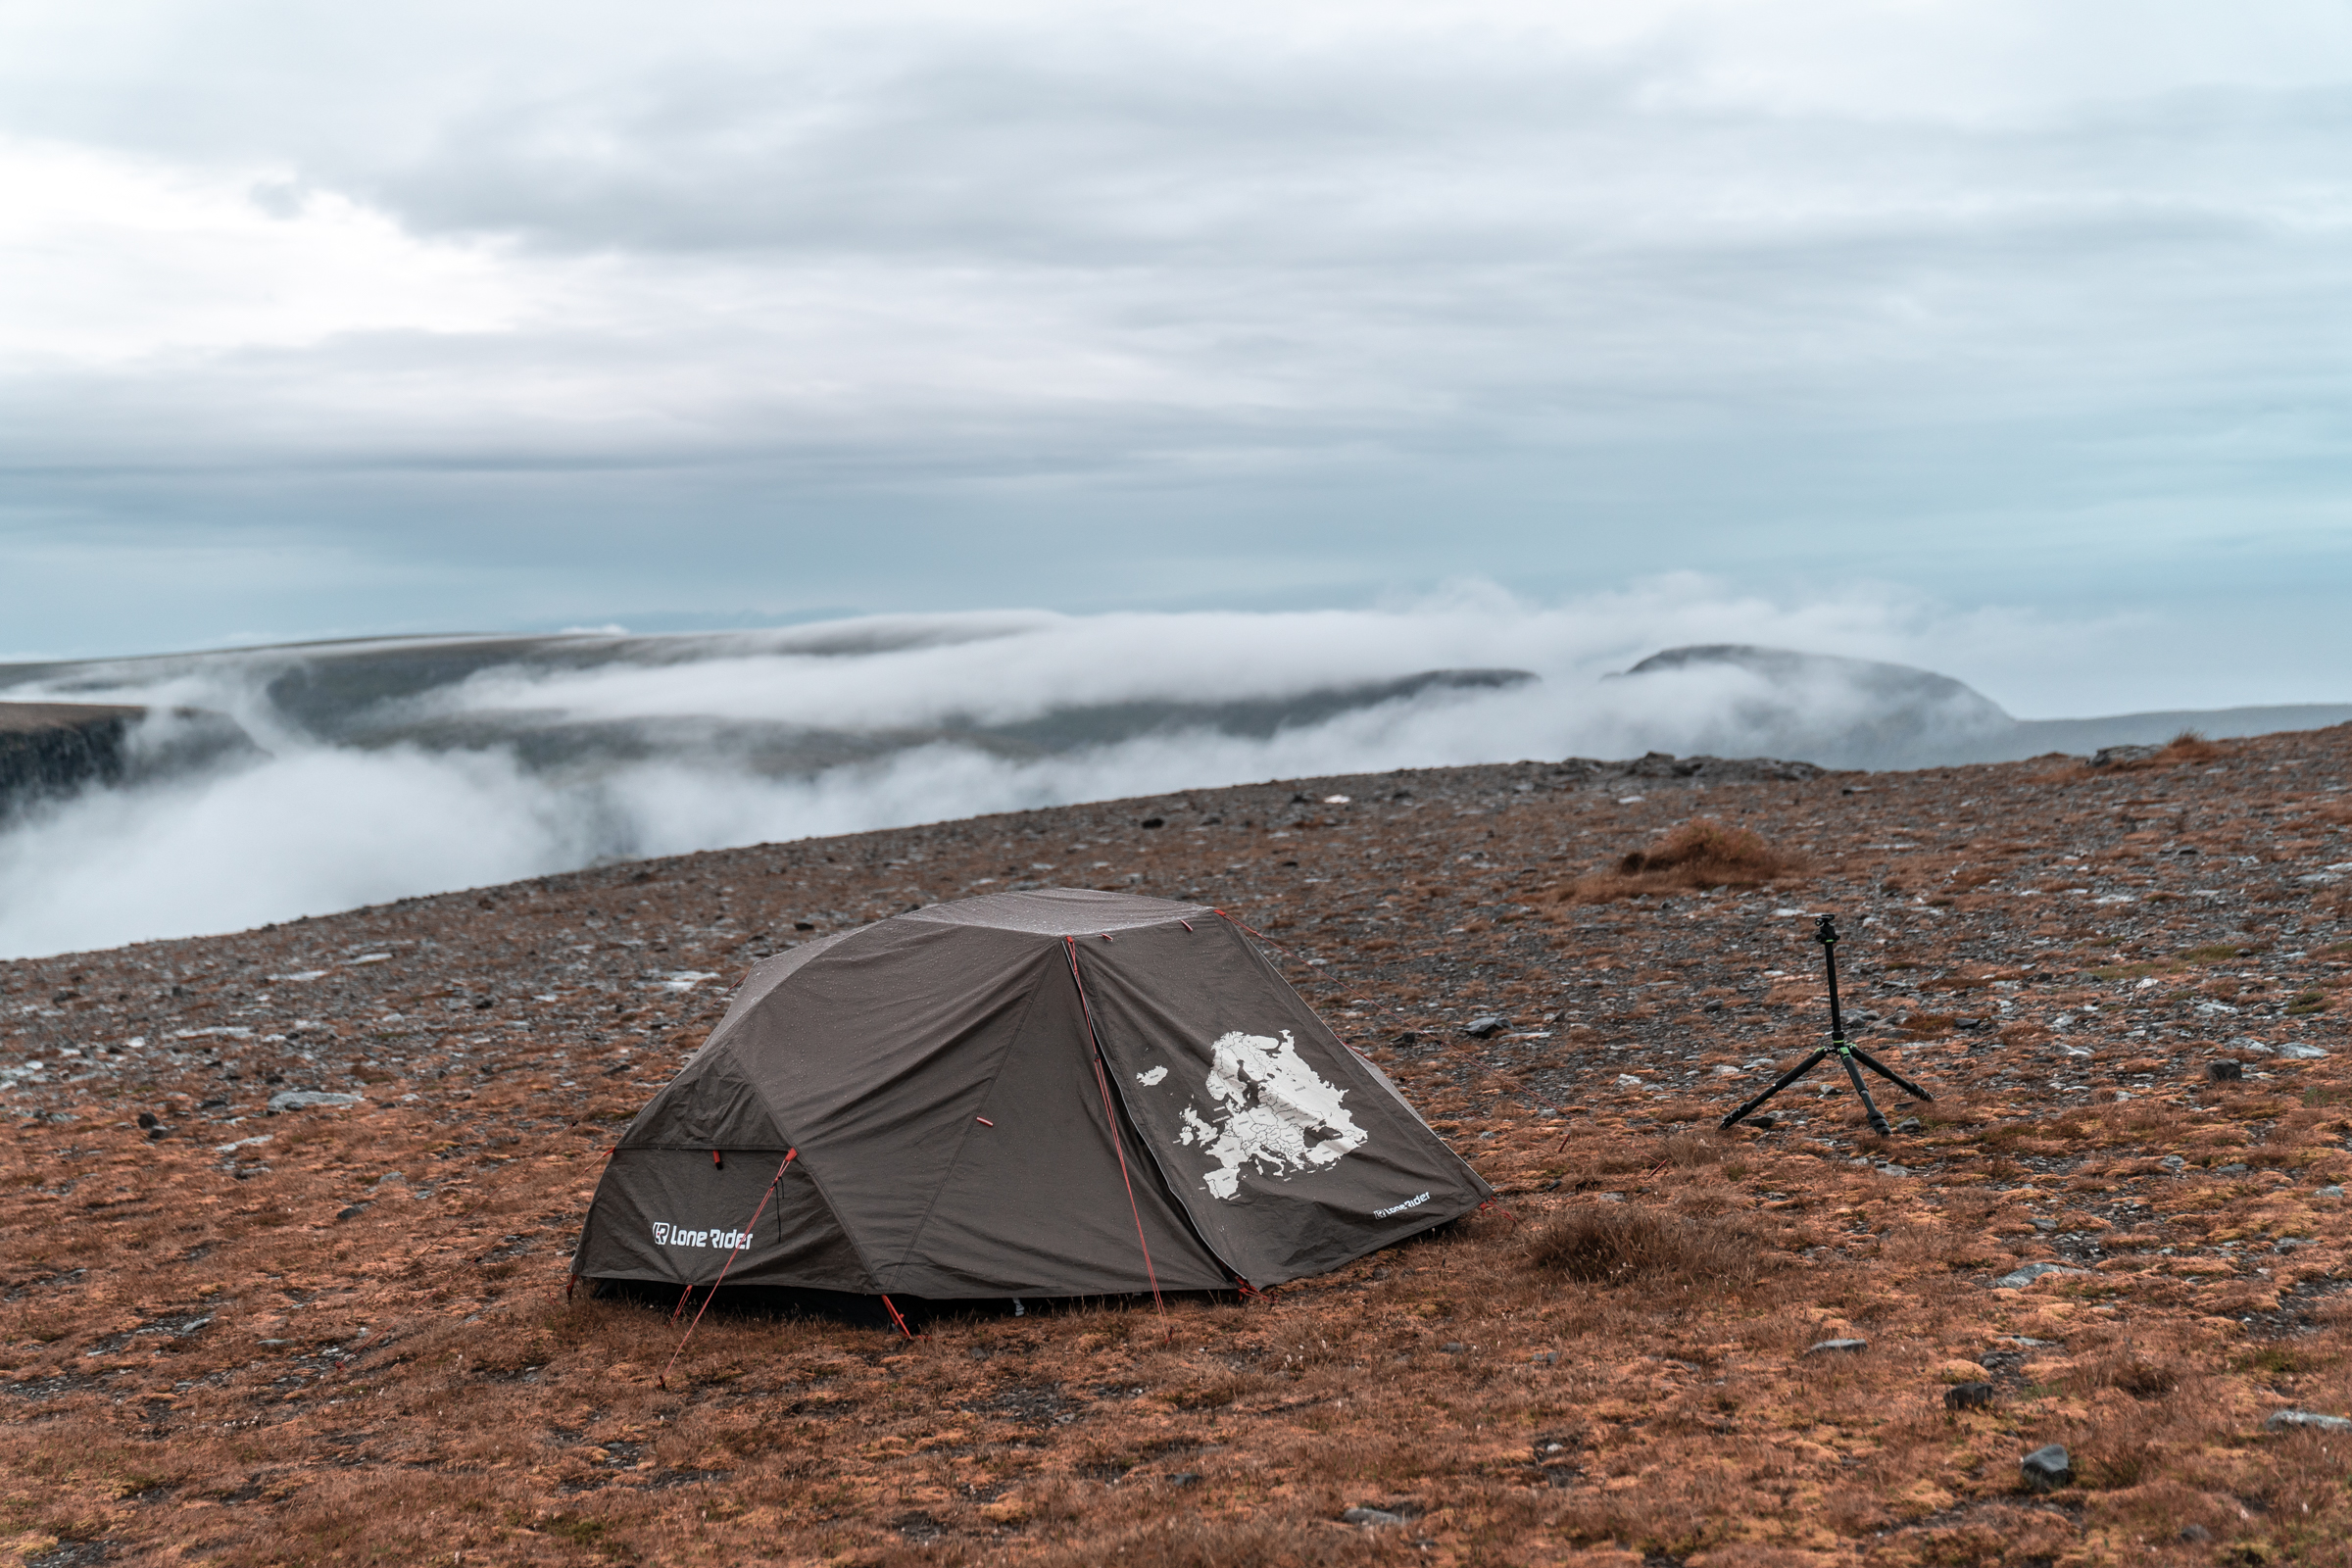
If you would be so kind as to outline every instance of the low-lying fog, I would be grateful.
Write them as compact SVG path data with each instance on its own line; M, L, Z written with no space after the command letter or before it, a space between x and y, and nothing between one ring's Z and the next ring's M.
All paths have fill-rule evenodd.
M1779 607L1684 582L1546 609L1475 592L1413 608L1360 612L1067 615L1032 612L883 617L718 636L633 638L617 634L324 645L92 663L0 667L0 700L135 704L157 710L132 735L122 782L16 804L0 834L0 955L40 954L229 929L421 893L513 880L595 862L1260 779L1564 756L1773 755L1846 766L1889 766L2029 755L2060 744L1954 680L1852 661L1703 657L1617 675L1661 649L1729 643L1902 656L1960 628L1909 625L1863 602Z

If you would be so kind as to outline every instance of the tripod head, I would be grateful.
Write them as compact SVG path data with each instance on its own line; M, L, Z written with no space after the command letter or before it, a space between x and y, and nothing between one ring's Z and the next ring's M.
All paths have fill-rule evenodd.
M1839 940L1839 936L1835 927L1833 914L1825 913L1818 916L1814 940L1826 948L1833 948Z

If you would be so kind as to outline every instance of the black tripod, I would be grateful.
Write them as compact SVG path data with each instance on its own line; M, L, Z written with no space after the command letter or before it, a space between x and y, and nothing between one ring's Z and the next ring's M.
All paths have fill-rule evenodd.
M1860 1068L1867 1067L1921 1102L1932 1101L1932 1097L1880 1062L1867 1052L1848 1044L1843 1034L1835 952L1838 937L1832 914L1819 915L1814 939L1824 947L1832 1028L1830 1044L1811 1054L1759 1095L1724 1118L1719 1127L1729 1130L1834 1053L1839 1059L1876 1134L1886 1136L1890 1128L1868 1092Z

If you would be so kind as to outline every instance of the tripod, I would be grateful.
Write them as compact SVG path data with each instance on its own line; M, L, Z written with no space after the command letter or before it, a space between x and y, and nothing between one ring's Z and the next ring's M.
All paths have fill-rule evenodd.
M1839 938L1830 914L1819 915L1814 939L1824 947L1832 1028L1830 1044L1811 1054L1759 1095L1724 1118L1719 1127L1727 1130L1741 1121L1833 1054L1838 1057L1866 1113L1871 1130L1883 1137L1890 1128L1868 1092L1860 1068L1866 1067L1892 1083L1918 1101L1929 1102L1933 1097L1884 1065L1867 1052L1849 1044L1843 1036L1835 949Z

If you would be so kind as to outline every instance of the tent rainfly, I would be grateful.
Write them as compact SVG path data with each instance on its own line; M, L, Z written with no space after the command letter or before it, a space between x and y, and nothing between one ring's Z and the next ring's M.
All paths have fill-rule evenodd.
M1210 907L1079 889L996 894L931 906L802 945L755 966L710 1039L637 1115L613 1150L585 1223L572 1270L590 1281L744 1284L934 1299L1069 1297L1269 1286L1323 1272L1480 1206L1493 1190L1429 1129L1378 1068L1342 1044L1230 920Z

